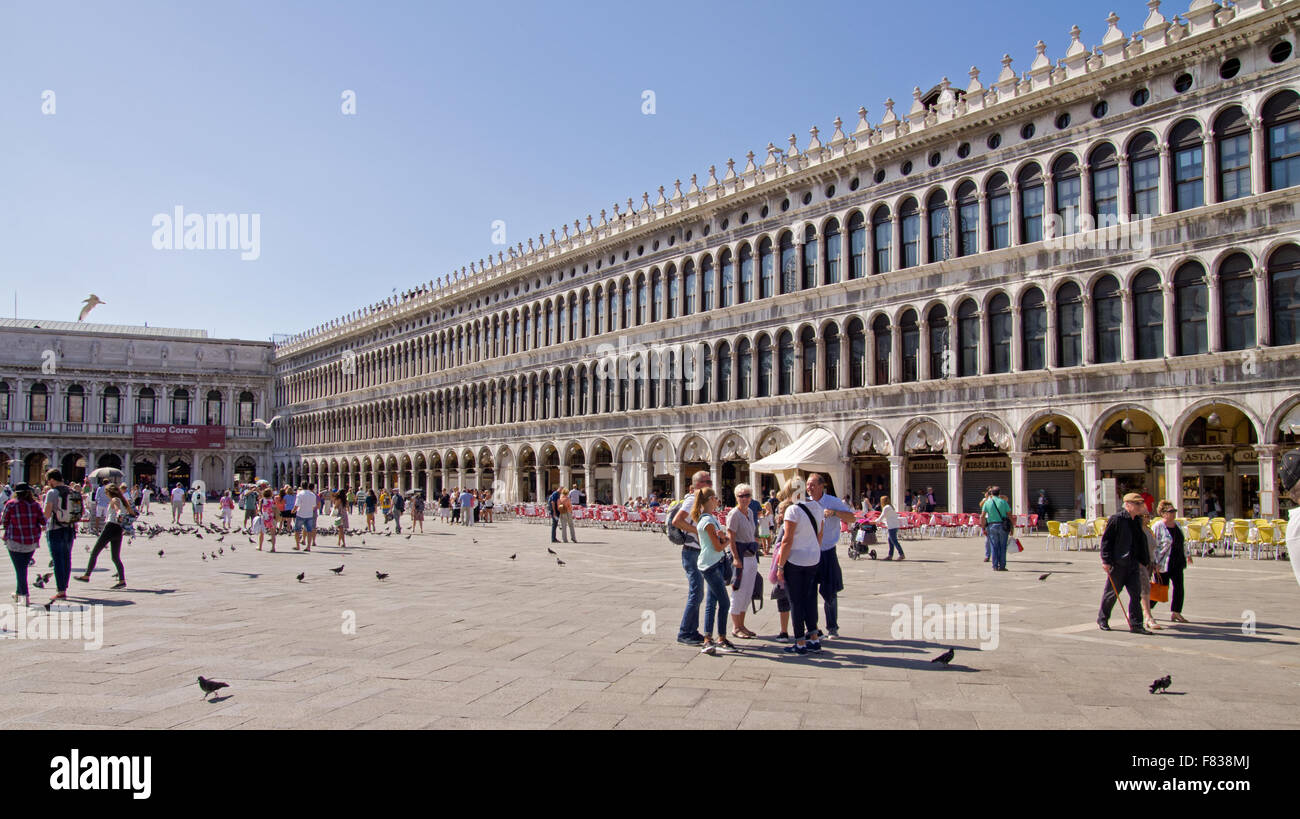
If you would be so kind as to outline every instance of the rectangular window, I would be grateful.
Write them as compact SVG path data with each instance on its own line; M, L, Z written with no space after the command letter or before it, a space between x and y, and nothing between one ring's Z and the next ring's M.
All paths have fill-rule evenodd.
M1082 342L1083 308L1080 302L1062 304L1058 309L1058 354L1060 361L1059 366L1063 367L1078 366L1082 364Z
M1229 201L1251 195L1250 164L1250 134L1242 134L1220 140L1219 146L1220 188L1221 201Z
M1272 126L1269 130L1269 160L1270 190L1277 190L1300 184L1300 121Z
M904 268L917 266L919 262L920 222L919 214L911 214L903 217L902 224L903 258L902 264Z
M1133 214L1141 218L1149 218L1159 214L1158 188L1159 184L1159 163L1157 157L1149 157L1134 161L1131 168L1133 201L1132 206Z
M977 202L968 203L959 207L959 231L960 255L970 255L978 252L977 239L978 235L979 207Z
M1175 211L1181 211L1201 206L1204 202L1203 161L1203 150L1200 146L1175 152L1174 160Z
M1093 206L1096 219L1096 227L1102 227L1118 224L1118 198L1119 170L1117 165L1093 171L1092 179L1093 183Z
M1023 310L1022 329L1024 341L1023 355L1023 365L1026 370L1038 370L1046 368L1046 351L1045 347L1046 331L1046 310L1041 307Z
M865 256L866 234L865 228L860 228L852 231L850 235L850 249L851 255L850 278L857 279L865 276Z
M138 399L137 408L137 422L144 424L153 424L155 419L154 415L155 403L153 399Z
M71 423L80 423L84 422L84 404L85 400L83 395L70 395L67 402L68 406L68 416L66 420Z
M931 262L943 261L949 258L950 215L948 207L944 205L931 210L928 215L929 227L929 257Z
M1040 185L1024 189L1022 193L1022 240L1025 244L1041 241L1043 237L1042 233L1043 215L1045 203L1045 194L1043 186Z
M44 394L34 393L30 397L30 407L29 420L37 422L43 422L47 420L47 402L48 396Z
M1055 181L1056 213L1061 222L1062 230L1062 235L1069 235L1078 231L1078 215L1081 193L1081 181L1079 176L1073 176Z
M877 273L888 273L891 269L891 244L892 222L887 220L874 225L875 256L875 268Z
M1011 196L1007 195L992 196L989 201L990 215L990 249L999 249L1009 247L1010 241Z

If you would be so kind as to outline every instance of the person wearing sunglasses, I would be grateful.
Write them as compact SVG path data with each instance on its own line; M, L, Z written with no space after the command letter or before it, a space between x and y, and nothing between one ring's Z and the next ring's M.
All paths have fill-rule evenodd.
M735 570L730 608L730 613L733 625L732 636L743 639L753 639L758 635L745 626L746 612L752 598L758 567L758 545L756 533L756 520L751 504L753 492L749 484L741 483L734 488L736 504L727 516L726 527L731 533L734 545L732 558Z
M688 596L677 639L679 643L690 645L704 645L705 637L699 630L699 611L703 598L703 578L697 565L700 553L700 546L695 522L691 515L698 490L712 487L711 473L707 471L698 471L692 477L691 492L678 509L671 524L683 533L684 541L682 548L682 565L688 579Z

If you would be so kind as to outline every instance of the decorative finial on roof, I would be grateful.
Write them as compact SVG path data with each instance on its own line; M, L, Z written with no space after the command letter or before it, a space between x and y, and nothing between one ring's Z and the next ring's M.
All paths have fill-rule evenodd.
M913 92L913 102L909 112L909 118L920 116L924 116L926 108L922 100L922 94L919 86L915 86Z
M724 181L733 179L737 176L734 170L734 166L735 162L734 158L729 158L726 162L727 170L723 177Z
M854 132L855 138L860 138L869 134L872 129L867 119L867 109L864 105L858 109L859 121Z
M980 71L976 66L972 66L969 72L970 82L966 92L968 96L974 95L976 93L983 91L983 87L979 79L980 75Z
M716 166L712 165L709 168L709 177L706 184L706 188L710 188L715 187L719 184L715 174Z
M658 186L658 192L659 196L655 203L656 207L662 206L666 204L665 191L665 186Z
M1072 26L1069 32L1071 39L1071 43L1066 53L1066 60L1089 53L1087 49L1080 41L1081 29L1076 25Z
M528 249L531 254L534 248L533 239L530 237L528 240ZM521 254L522 252L522 245L521 247Z
M607 215L607 210L602 208L600 212L601 218L601 225L604 226L608 224ZM617 206L615 206L615 213L617 213Z
M504 252L499 250L498 254L498 258L497 263L500 264L504 264Z
M690 180L691 178L691 184L688 190L688 194L698 194L699 192L698 182L697 178L697 174L692 174Z
M882 125L889 123L893 123L897 121L897 117L894 111L895 102L892 98L888 98L885 103L886 112L881 121Z
M743 172L746 174L751 174L757 170L754 160L756 154L751 150L746 154L747 164Z
M818 127L814 125L810 130L811 137L807 151L819 150L822 146L819 137L820 132Z
M569 233L567 223L562 226L562 233L563 239L567 241L569 237Z
M643 192L643 203L642 212L650 210L650 204L648 196L648 192ZM662 191L662 187L660 190Z
M587 222L588 232L594 230L594 223L592 214L588 214L587 218ZM602 225L604 222L604 213L602 210Z
M769 142L767 149L768 155L764 165L765 169L778 165L778 150L772 142Z
M524 243L521 242L517 243L519 256L523 256L523 244ZM531 240L530 238L530 242L531 244Z
M618 203L613 203L613 221L617 221L621 215L620 211L620 207Z
M843 142L847 139L842 129L843 121L838 115L833 121L834 129L830 142L833 146Z
M1144 24L1144 29L1149 29L1155 26L1167 23L1167 21L1159 11L1161 0L1148 0L1147 5L1149 10L1149 14Z
M1043 40L1039 40L1035 46L1037 56L1035 58L1030 68L1031 75L1037 72L1041 72L1045 69L1051 69L1051 61L1046 55L1047 46Z
M796 159L800 154L797 148L797 139L796 135L792 133L789 137L788 142L790 147L787 151L787 159Z
M681 187L682 183L680 179L676 179L674 187L674 194L673 199L678 200L682 198L682 192Z
M634 201L630 196L627 201L627 215L631 215L634 211Z

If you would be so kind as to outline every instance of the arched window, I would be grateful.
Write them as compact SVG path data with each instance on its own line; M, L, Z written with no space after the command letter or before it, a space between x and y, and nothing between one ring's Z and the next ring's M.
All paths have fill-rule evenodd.
M1113 145L1104 143L1094 149L1089 156L1092 191L1091 212L1096 228L1119 224L1119 171L1117 155Z
M1136 343L1136 359L1151 359L1160 358L1164 356L1163 337L1163 292L1159 275L1156 271L1148 269L1137 273L1132 285Z
M651 274L650 278L651 284L651 303L650 318L651 322L656 322L663 319L663 281L662 276L659 270L655 269Z
M1241 107L1233 107L1223 112L1215 119L1213 128L1218 160L1218 180L1217 191L1218 201L1225 202L1251 195L1251 137L1249 121Z
M1159 163L1158 144L1154 135L1145 131L1131 141L1128 149L1130 198L1133 214L1141 218L1150 218L1160 214L1159 191Z
M563 417L572 417L575 413L577 385L572 368L567 368L564 375L565 391L565 402L563 410Z
M675 266L669 265L666 270L666 274L668 284L667 293L666 310L665 314L667 319L672 319L676 317L680 302L679 301L680 295L678 277L676 273Z
M101 421L106 424L117 424L121 422L121 395L119 389L115 386L107 386L103 393L101 403ZM0 418L7 417L0 414Z
M824 228L825 250L825 284L839 283L841 277L840 270L840 262L842 251L842 242L839 223L836 219L831 219Z
M802 289L810 289L817 286L817 278L816 273L818 249L817 233L815 228L810 225L805 228L802 265Z
M752 252L749 245L745 243L740 250L740 283L738 295L739 304L753 301L754 267L754 262Z
M733 302L735 283L733 255L729 249L724 249L720 257L720 273L719 306L723 308L730 306Z
M738 369L735 396L737 400L744 400L750 398L753 367L753 353L752 346L748 338L742 338L738 345Z
M644 274L638 274L636 278L636 318L635 322L636 326L640 326L646 323L647 317L647 304L648 298L646 280Z
M917 266L920 262L920 247L921 235L919 206L917 201L914 197L909 197L902 202L899 208L899 218L901 222L902 246L902 256L900 269Z
M1058 367L1080 366L1083 362L1082 351L1082 335L1084 316L1081 288L1073 282L1068 282L1059 289L1056 295Z
M1046 346L1047 320L1044 294L1038 287L1032 287L1021 296L1022 338L1022 368L1026 370L1040 370L1046 368Z
M1255 281L1250 258L1242 253L1234 253L1222 263L1219 273L1219 288L1222 345L1224 350L1230 351L1243 350L1254 347L1256 343L1256 326Z
M1171 172L1174 188L1174 212L1196 208L1204 204L1204 178L1203 145L1200 124L1194 120L1187 119L1178 123L1172 131L1169 139Z
M946 309L943 305L934 305L927 314L927 318L930 346L930 379L946 378L952 374L951 369L949 347L948 315Z
M850 260L849 265L849 279L863 278L866 274L866 232L865 219L860 211L855 211L849 221Z
M814 391L815 385L814 381L817 362L816 336L812 328L806 327L800 332L800 342L802 354L801 383L800 391L806 393Z
M65 420L70 423L85 423L85 390L80 384L73 384L66 389L65 396Z
M833 323L827 325L822 336L825 355L823 377L823 385L825 390L835 390L840 388L840 336L838 327Z
M1019 213L1022 243L1033 243L1043 240L1043 220L1045 204L1045 192L1041 169L1036 163L1031 163L1021 170L1016 178L1020 193L1021 207Z
M909 308L903 312L900 318L900 325L902 366L901 381L906 382L914 382L919 380L919 351L920 333L917 313Z
M618 296L616 284L611 281L606 288L606 330L611 332L615 330L615 325L618 309Z
M1262 119L1268 147L1267 176L1266 182L1268 191L1280 190L1300 183L1300 96L1291 91L1283 91L1270 98L1264 106Z
M787 231L780 236L781 278L780 284L782 294L797 291L799 264L797 251L793 243L792 235Z
M593 301L594 305L594 314L593 335L599 335L607 330L603 325L604 303L603 291L601 287L597 287L594 293ZM515 350L518 351L518 323L516 322L515 330L516 334L514 342Z
M256 401L254 396L251 392L245 391L239 395L238 420L238 425L242 427L252 427L255 415Z
M583 290L581 300L582 309L581 320L581 337L586 339L591 332L591 298L589 292Z
M956 195L958 210L959 231L958 240L958 256L972 255L978 252L979 206L976 185L968 179L958 187Z
M48 421L48 389L44 383L36 383L31 386L28 396L28 420L39 423Z
M997 172L990 179L986 187L988 202L989 236L989 249L994 250L1009 247L1011 243L1010 231L1011 223L1011 198L1009 181L1005 173Z
M1056 236L1071 235L1079 230L1078 217L1080 211L1081 179L1078 161L1074 154L1065 154L1057 159L1052 165L1052 170L1055 200L1055 214L1059 228L1055 233Z
M759 337L758 346L758 363L759 373L758 380L757 397L768 397L772 395L773 352L771 341L768 335L764 334Z
M875 250L874 257L873 273L877 274L888 273L891 269L892 222L888 207L882 205L874 211L872 217L874 245Z
M1300 246L1289 244L1274 251L1268 260L1268 271L1270 286L1270 307L1272 332L1271 343L1276 346L1300 343Z
M172 423L176 425L189 425L189 395L187 390L183 389L178 389L173 392L172 399Z
M779 370L778 375L778 395L788 395L793 394L794 378L794 348L793 337L789 331L782 331L778 337L777 353Z
M692 315L695 311L696 303L696 276L695 265L693 259L686 259L683 268L683 303L682 316Z
M580 367L578 374L578 415L587 415L589 411L588 402L589 378L588 373L585 367ZM511 393L511 400L513 404L513 387Z
M771 240L765 237L759 244L759 299L765 299L774 295L774 282L775 258Z
M551 303L547 301L544 308L544 346L551 346L553 342L552 327L552 314L553 312ZM627 315L625 310L624 319L625 325L627 320Z
M1010 299L1005 293L998 293L990 301L988 307L989 336L990 344L990 372L995 373L1010 373L1011 367L1012 318Z
M1095 283L1092 291L1094 314L1094 363L1118 363L1121 359L1122 300L1118 283L1114 276L1106 275Z
M704 343L702 352L701 379L700 377L697 399L697 404L704 404L709 403L709 392L713 375L713 353L711 348Z
M725 401L730 400L730 392L732 363L731 348L728 342L724 340L717 344L717 354L716 381L714 395L716 401Z
M137 396L136 419L137 423L150 424L155 423L155 410L156 400L154 390L148 387L141 389Z
M977 306L973 300L967 299L960 306L957 312L958 334L958 376L970 376L979 374L979 357L980 325Z
M853 388L865 386L865 356L866 352L865 337L865 331L862 321L854 316L847 325L847 334L849 342L849 386Z
M715 305L714 295L716 286L716 276L711 255L705 255L702 260L700 269L701 289L701 311L706 312L713 310Z
M874 368L875 372L875 383L878 385L890 383L890 361L892 353L892 333L889 319L883 315L879 315L872 321L872 331L874 340L875 352Z
M578 330L579 317L576 294L570 293L568 299L569 327L568 340L572 341L579 338L579 328ZM497 324L494 322L492 331L493 335L493 340L494 356L497 343Z
M210 426L217 426L222 425L222 397L220 391L212 390L207 393L206 402L205 423Z
M942 189L932 193L927 202L927 225L929 261L934 262L944 261L950 257L950 215L946 193Z
M5 421L10 420L10 389L7 382L0 381L0 419ZM12 475L7 478L12 481Z
M1175 312L1178 323L1178 355L1193 355L1208 352L1208 290L1204 268L1198 262L1187 262L1180 266L1174 276Z
M620 288L622 292L622 307L620 315L619 324L620 328L628 328L634 326L632 323L633 309L633 300L634 296L633 289L629 280L625 277L621 283Z
M556 303L556 343L562 344L566 339L567 315L565 302L562 296ZM478 358L478 331L477 327L475 331L476 341L476 361ZM483 335L486 336L486 330Z

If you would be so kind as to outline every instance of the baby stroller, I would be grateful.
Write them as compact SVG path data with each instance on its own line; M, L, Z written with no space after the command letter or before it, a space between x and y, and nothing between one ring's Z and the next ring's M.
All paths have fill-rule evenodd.
M857 560L863 555L867 555L872 559L876 559L875 549L869 548L877 544L877 526L873 523L868 522L864 519L859 519L850 531L851 536L848 548L848 556L852 559Z

